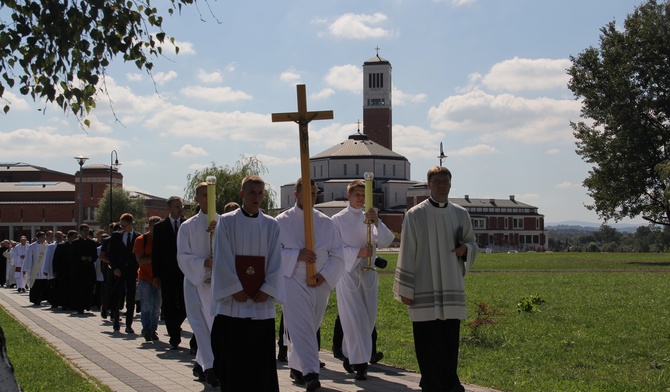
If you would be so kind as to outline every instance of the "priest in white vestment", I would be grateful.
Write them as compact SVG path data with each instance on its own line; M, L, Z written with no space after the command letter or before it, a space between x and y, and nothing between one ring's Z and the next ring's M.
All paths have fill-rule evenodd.
M284 304L286 300L281 251L279 243L280 227L275 219L264 214L260 208L265 196L265 183L260 176L248 176L242 182L240 194L243 202L240 208L221 216L216 228L212 277L213 297L216 313L212 335L212 340L215 358L215 368L222 382L222 390L237 391L279 391L275 354L275 329L276 303ZM245 279L256 276L253 280Z
M211 277L212 266L210 234L217 221L208 222L207 184L203 182L196 185L195 200L200 208L198 213L181 224L177 233L177 259L179 267L184 275L184 297L187 318L195 336L198 346L194 373L201 370L204 380L213 387L219 387L219 381L213 368L214 362L211 341L211 331L214 318L212 310L212 294Z
M423 390L450 391L459 392L464 391L457 374L459 344L460 320L466 319L466 308L464 276L471 268L479 250L468 211L449 202L448 197L451 186L452 173L445 167L436 166L428 170L427 185L430 192L430 198L413 207L406 213L402 227L400 251L398 258L393 289L396 298L406 305L412 322L416 353L421 375L420 385Z
M375 326L378 306L378 274L374 267L377 246L388 247L394 239L393 233L380 221L374 208L370 208L365 214L363 210L365 201L365 182L356 179L347 186L348 206L331 218L340 234L343 246L344 264L344 272L337 284L336 290L338 311L344 335L343 350L346 371L356 371L356 380L366 380L367 364L372 354L372 333ZM367 246L368 226L365 222L367 218L371 221L371 247ZM369 256L371 261L371 269L367 269Z
M282 262L286 283L287 302L283 307L285 334L288 338L289 363L291 370L291 376L297 384L304 384L308 392L320 387L319 377L320 365L318 353L317 331L323 321L330 293L335 287L342 274L344 266L340 235L330 218L317 210L313 209L314 245L314 252L305 249L304 218L302 207L302 179L298 179L295 186L296 205L276 217L281 229L280 242L282 249ZM306 263L316 263L316 287L308 286ZM312 181L311 188L312 204L316 198L317 186Z
M30 288L29 299L35 306L39 306L43 299L42 297L44 292L46 291L48 282L41 272L43 266L48 245L46 241L46 232L40 231L36 233L37 240L30 245L24 262L23 269L27 278L27 283Z

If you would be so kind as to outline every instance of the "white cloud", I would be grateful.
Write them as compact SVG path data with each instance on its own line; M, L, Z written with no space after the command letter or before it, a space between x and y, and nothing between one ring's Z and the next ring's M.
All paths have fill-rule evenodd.
M198 80L203 83L218 83L223 81L223 77L221 73L217 71L216 71L209 73L201 69L199 69L197 75Z
M134 82L138 82L143 80L143 75L139 73L127 73L126 75L126 79L129 81Z
M300 158L296 156L290 157L284 157L272 156L263 154L259 154L255 157L262 162L265 167L271 167L281 165L285 165L300 164Z
M294 70L289 70L281 73L280 78L281 81L287 82L293 84L294 84L300 81L301 75Z
M170 71L166 73L164 72L159 72L153 75L153 80L159 85L163 85L169 81L177 77L177 73L174 71Z
M374 38L381 38L391 36L391 31L375 26L384 22L388 19L386 15L382 13L376 13L372 15L346 13L333 22L328 28L329 32L335 37L349 39L358 39L360 40Z
M472 146L466 147L459 150L446 152L446 155L451 156L476 156L487 155L501 152L499 150L492 146L484 144L479 144Z
M578 184L567 181L565 181L555 185L556 188L572 188L581 187L581 184Z
M361 69L354 65L349 64L347 65L337 66L331 67L324 79L330 86L336 89L349 91L356 94L360 94L362 90L363 80L363 73Z
M551 155L555 155L560 153L560 150L556 148L553 148L546 151L545 150L545 154Z
M506 60L496 64L491 68L488 74L483 77L482 82L483 85L495 91L508 91L512 92L557 89L564 89L569 81L569 77L565 70L570 67L571 63L569 59L530 59L514 57L513 59Z
M579 118L581 103L573 100L559 100L547 98L530 99L509 94L491 95L479 90L475 90L465 94L448 97L437 106L430 107L428 115L432 127L439 130L450 132L466 132L479 134L480 140L489 143L501 139L511 139L526 143L549 142L556 142L573 143L572 133L568 122L570 118Z
M177 157L186 157L205 156L209 155L203 148L199 147L192 146L191 144L185 144L177 151L172 152L171 155Z
M25 161L26 157L59 158L65 155L78 156L84 150L89 157L98 154L109 155L110 150L119 150L127 144L125 142L105 137L87 135L84 131L79 131L73 134L65 135L56 133L51 130L36 130L23 128L7 132L0 132L0 145L7 146L22 146L18 148L4 148L2 155L4 160L10 159L14 160Z
M176 47L180 48L179 49L179 55L195 55L196 53L193 43L185 41L183 42L175 40L174 44L167 39L165 39L163 43L156 41L158 46L162 47L162 54L167 56L176 54Z
M234 90L229 87L221 87L211 88L199 86L193 86L189 87L186 87L180 90L183 95L190 98L196 98L218 103L231 102L242 100L249 100L253 98L250 95L241 91Z
M398 87L393 86L392 88L393 106L403 106L407 104L414 103L422 103L426 101L427 95L423 93L416 94L412 94L406 93L397 88Z
M5 90L0 101L0 107L4 107L6 105L10 105L10 110L29 110L30 106L28 102L20 96L13 93L11 91Z
M188 166L188 168L194 171L197 170L201 170L206 168L210 166L210 164L202 164L196 163ZM181 189L180 187L179 189Z
M318 92L313 94L310 94L310 98L311 98L315 100L320 100L325 99L329 97L334 94L334 90L329 88L325 88Z

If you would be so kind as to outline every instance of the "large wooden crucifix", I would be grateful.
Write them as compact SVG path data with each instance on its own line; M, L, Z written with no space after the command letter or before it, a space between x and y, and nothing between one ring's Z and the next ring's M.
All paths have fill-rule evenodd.
M313 120L320 120L333 119L333 111L323 111L307 112L306 89L304 83L297 86L297 94L298 112L288 113L272 113L272 122L285 122L289 121L296 122L299 126L300 153L302 188L302 202L304 217L305 248L314 252L314 230L312 208L310 164L309 147L308 124ZM307 282L309 286L316 286L316 268L315 263L307 263Z

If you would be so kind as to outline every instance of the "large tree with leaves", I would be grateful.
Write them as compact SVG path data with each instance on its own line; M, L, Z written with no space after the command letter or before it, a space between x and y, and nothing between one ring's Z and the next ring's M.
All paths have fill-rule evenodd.
M194 200L196 185L205 181L208 176L215 176L217 180L216 185L216 211L223 214L224 206L229 202L235 202L241 205L240 190L242 180L247 176L252 175L257 175L261 176L268 171L259 159L254 156L243 156L232 166L218 166L213 161L210 166L187 176L187 185L185 189L185 198L188 200ZM274 200L276 193L266 182L266 195L261 207L266 213L274 213L276 208L276 204Z
M605 220L641 217L651 223L670 225L670 205L667 198L670 181L667 168L670 157L670 13L670 3L651 0L636 8L626 19L622 28L613 21L601 28L600 47L589 47L576 57L571 56L572 66L567 70L571 78L568 86L577 98L583 101L581 116L585 120L571 123L576 139L577 153L588 163L593 165L583 183L594 202L587 206Z
M95 107L95 94L103 89L101 81L111 60L116 57L134 63L140 69L150 73L153 67L152 58L162 53L162 43L175 40L162 31L162 13L148 1L128 0L0 0L0 99L7 88L17 87L21 94L30 96L35 100L54 102L66 112L72 112L80 118ZM185 5L192 4L197 0L170 0L163 10L171 15ZM11 102L5 101L3 109L5 113L10 109Z

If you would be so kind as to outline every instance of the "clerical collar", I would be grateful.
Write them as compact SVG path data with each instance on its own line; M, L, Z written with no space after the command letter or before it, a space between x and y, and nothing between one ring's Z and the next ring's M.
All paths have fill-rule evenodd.
M432 197L428 199L430 203L434 206L438 208L446 208L448 204L448 201L443 203L436 202L436 201L432 199Z
M251 214L248 212L242 207L240 207L241 210L243 214L247 217L253 218L257 218L259 216L259 212L255 213L256 214Z

